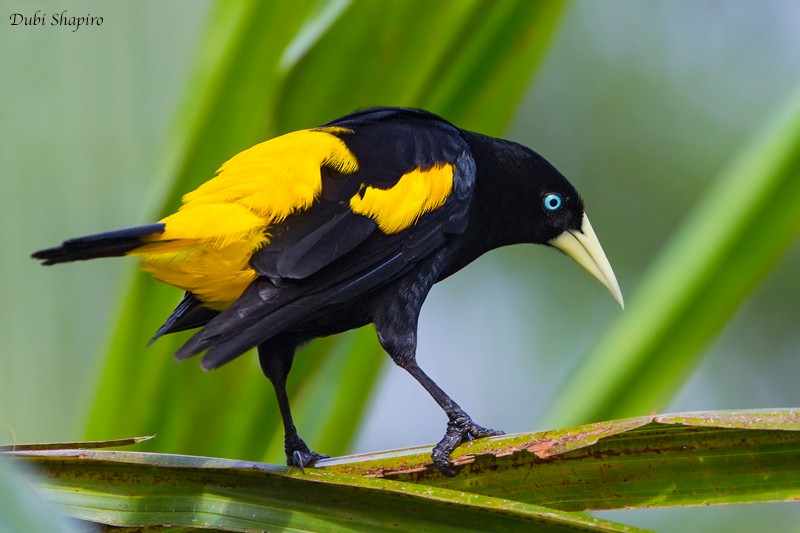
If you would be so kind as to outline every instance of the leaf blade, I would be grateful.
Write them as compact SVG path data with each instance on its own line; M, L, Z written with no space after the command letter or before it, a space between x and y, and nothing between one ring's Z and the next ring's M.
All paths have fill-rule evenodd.
M597 423L554 431L497 437L464 443L453 454L453 463L465 466L456 478L445 478L430 466L427 449L419 448L385 453L370 457L357 456L321 462L320 467L353 474L369 475L477 493L569 511L741 503L797 501L800 497L800 409L675 414L635 418Z
M132 527L171 525L220 528L231 531L262 529L283 531L362 530L366 527L374 531L458 531L492 528L537 528L542 531L631 531L635 529L580 515L575 515L499 499L399 482L355 477L312 469L302 473L298 469L231 460L143 453L95 451L46 451L42 452L11 452L9 456L36 466L44 475L33 481L42 497L70 516L100 523ZM452 513L453 504L458 504L459 513Z

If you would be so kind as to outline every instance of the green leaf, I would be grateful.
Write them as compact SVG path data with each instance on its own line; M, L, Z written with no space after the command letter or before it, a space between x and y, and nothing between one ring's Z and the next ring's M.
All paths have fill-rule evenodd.
M549 424L569 424L652 412L669 402L701 358L706 348L752 291L800 234L800 98L800 93L718 179L679 230L650 270L631 300L628 308L582 361L559 392L549 416Z
M452 0L445 2L410 1L404 2L341 1L263 2L252 0L234 3L219 1L213 10L184 102L180 107L161 166L152 209L154 220L178 206L181 195L212 176L219 165L239 150L285 131L318 125L353 109L377 104L428 107L465 126L499 135L538 63L564 3L518 0L502 2ZM281 460L282 430L272 390L252 357L243 357L208 376L191 364L172 365L170 356L186 338L186 334L170 335L144 351L143 346L178 300L177 291L136 273L127 286L87 431L88 438L110 438L120 434L159 434L158 443L144 443L144 449L255 459ZM313 344L299 352L288 386L297 425L315 449L332 454L346 451L385 360L370 328Z
M455 464L465 466L456 477L446 478L430 465L429 447L326 460L317 464L322 468L354 475L368 475L503 498L568 511L765 502L786 502L800 500L800 409L676 414L626 419L545 432L497 437L468 442L457 448L452 457Z
M281 87L281 104L276 110L276 126L281 131L303 128L373 104L421 107L442 115L460 126L495 135L502 134L534 70L538 66L551 34L563 10L564 2L521 0L498 2L487 0L467 0L427 2L417 0L405 2L355 2L320 36L316 46L306 48L302 57L282 64L286 69Z
M785 409L675 414L625 419L545 432L494 437L464 443L451 456L461 469L456 477L444 477L430 462L428 447L322 460L314 468L301 469L225 459L145 453L58 449L54 444L45 450L7 451L1 454L34 466L43 476L33 482L41 496L69 516L117 526L152 526L165 524L226 529L351 530L501 530L512 527L536 527L548 530L624 530L623 526L592 520L576 511L763 502L784 502L800 500L800 409Z
M33 482L41 496L68 516L118 526L141 527L165 525L222 529L228 531L268 530L273 531L464 531L468 530L605 531L632 531L636 529L588 517L491 497L394 481L357 477L316 469L300 469L232 460L145 453L73 450L67 451L10 452L9 455L36 467L43 474Z
M130 446L135 445L153 438L153 436L146 436L144 437L137 437L103 441L60 442L54 443L27 443L8 445L0 445L0 452L21 451L55 450L58 449L95 449Z

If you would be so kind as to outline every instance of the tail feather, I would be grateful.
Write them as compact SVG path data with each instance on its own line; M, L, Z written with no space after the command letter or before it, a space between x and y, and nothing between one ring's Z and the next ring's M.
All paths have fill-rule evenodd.
M202 306L202 302L195 297L192 293L187 292L184 297L166 321L149 341L148 346L163 335L200 327L206 324L220 312Z
M32 254L33 258L41 260L46 265L105 257L121 256L141 246L143 237L163 233L165 229L165 223L153 223L65 240L60 246L38 251Z

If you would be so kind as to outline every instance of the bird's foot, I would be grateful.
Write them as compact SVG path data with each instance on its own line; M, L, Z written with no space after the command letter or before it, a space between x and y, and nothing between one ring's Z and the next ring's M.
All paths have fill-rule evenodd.
M309 449L305 442L299 436L295 436L286 439L285 447L285 451L287 459L287 465L299 467L304 472L304 467L312 466L318 461L329 457L328 455L320 454Z
M496 430L485 428L473 422L471 418L464 412L459 410L448 415L450 418L444 438L434 447L431 456L434 463L445 476L451 477L457 474L459 469L454 466L449 457L453 450L464 441L479 438L499 435L503 435L504 432Z
M297 450L293 451L291 456L287 456L287 465L299 467L304 474L305 472L305 467L314 465L318 461L322 459L329 458L329 456L312 451L306 448L306 451Z

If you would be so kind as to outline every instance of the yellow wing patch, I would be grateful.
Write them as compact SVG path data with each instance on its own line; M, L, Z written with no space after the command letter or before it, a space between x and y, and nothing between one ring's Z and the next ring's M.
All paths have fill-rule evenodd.
M417 169L403 175L395 185L388 189L368 187L351 198L350 207L353 212L375 219L381 231L387 234L398 233L415 223L422 215L443 205L451 191L453 183L453 164L444 164L432 167L426 170Z
M346 175L358 171L358 163L343 141L331 133L342 132L343 128L323 128L315 130L304 130L287 134L257 145L238 154L222 165L216 177L184 196L184 208L205 203L237 203L245 206L272 223L279 222L294 212L308 208L321 191L320 167L327 166Z
M143 268L159 280L191 292L212 309L221 310L233 303L257 276L248 264L252 254L268 242L268 228L293 213L307 209L321 192L321 169L324 165L344 174L358 171L358 162L343 142L332 133L343 133L343 128L320 128L290 133L259 144L238 154L222 165L215 177L183 197L184 203L176 213L161 220L165 225L165 232L151 237L148 243L130 253L143 257Z

